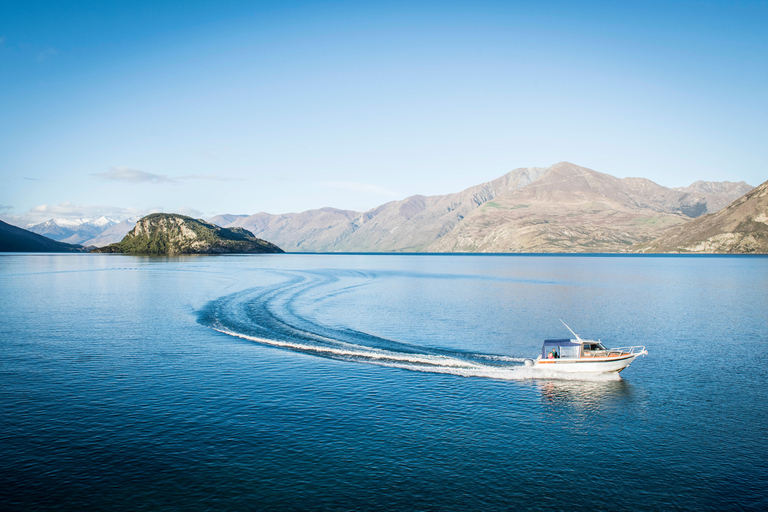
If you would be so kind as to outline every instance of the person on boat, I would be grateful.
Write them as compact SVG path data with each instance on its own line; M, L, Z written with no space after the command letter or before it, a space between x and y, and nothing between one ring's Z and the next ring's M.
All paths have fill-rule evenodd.
M554 348L549 354L548 357L548 359L554 359L556 356Z

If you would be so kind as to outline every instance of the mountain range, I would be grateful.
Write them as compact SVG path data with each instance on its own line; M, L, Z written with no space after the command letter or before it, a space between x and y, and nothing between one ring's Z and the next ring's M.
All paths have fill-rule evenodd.
M208 220L223 227L241 227L292 252L622 252L630 250L634 244L650 242L667 229L687 222L696 217L718 211L753 188L745 183L699 181L685 188L667 188L643 178L618 178L566 162L562 162L547 168L522 168L514 170L497 179L451 194L435 196L416 195L363 212L327 208L287 214L219 215Z
M207 221L220 227L242 228L291 252L709 252L747 251L767 252L759 243L763 215L768 216L765 205L753 198L737 209L731 204L753 189L746 183L698 181L687 187L667 188L643 178L618 178L567 162L562 162L549 167L519 168L491 181L451 194L432 196L415 195L402 200L389 202L365 212L328 208L286 214L218 215ZM27 226L31 230L55 239L101 247L118 242L135 226L138 218L123 220L102 217L98 219L54 220ZM724 235L699 247L700 240L685 238L687 234L710 237ZM728 210L728 220L711 216ZM742 224L749 219L753 219L754 224Z
M134 217L123 221L109 217L102 216L94 219L85 218L77 219L51 219L44 222L28 224L26 229L54 240L72 244L78 244L86 246L101 246L121 240L125 235L135 224L139 217Z

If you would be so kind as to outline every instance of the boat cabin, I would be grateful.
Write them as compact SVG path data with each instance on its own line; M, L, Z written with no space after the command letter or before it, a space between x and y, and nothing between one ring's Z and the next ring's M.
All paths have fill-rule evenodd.
M593 356L598 355L604 355L608 349L599 342L588 340L554 339L545 340L543 344L541 357L542 359L553 358L557 359L562 358L576 358Z

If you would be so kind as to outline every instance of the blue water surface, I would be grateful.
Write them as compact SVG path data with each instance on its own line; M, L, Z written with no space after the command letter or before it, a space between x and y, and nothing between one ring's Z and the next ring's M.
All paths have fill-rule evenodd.
M244 255L165 258L79 254L46 255L0 254L0 510L768 510L768 393L766 389L768 338L768 257L650 257L407 255ZM559 318L580 334L612 346L645 345L649 353L617 376L571 379L536 373L521 362L539 353L543 338L571 336Z

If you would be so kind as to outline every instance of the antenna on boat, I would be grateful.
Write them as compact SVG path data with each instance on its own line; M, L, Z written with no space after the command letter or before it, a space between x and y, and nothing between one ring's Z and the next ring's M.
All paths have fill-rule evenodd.
M583 343L583 340L561 319L560 320L562 324L577 338L575 339L581 343Z

